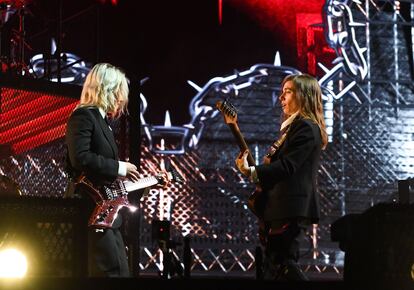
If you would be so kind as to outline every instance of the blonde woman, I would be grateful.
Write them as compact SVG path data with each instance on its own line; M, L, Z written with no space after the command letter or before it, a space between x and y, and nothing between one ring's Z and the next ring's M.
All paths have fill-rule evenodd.
M112 130L106 122L107 118L117 118L126 111L129 91L127 78L119 68L107 63L99 63L94 66L87 76L83 88L79 104L70 116L67 124L66 139L67 150L66 167L72 181L83 174L96 185L103 185L113 182L116 178L121 177L137 180L138 176L137 168L134 164L118 160L118 150ZM89 276L124 277L130 276L124 243L119 229L122 223L121 216L118 216L111 228L103 230L91 228L89 234ZM71 186L71 180L68 188L67 195L77 194L83 197L85 193L80 192L75 186ZM91 202L91 211L93 206Z
M327 137L324 120L320 85L315 78L306 74L299 75L289 75L282 81L282 89L279 99L283 111L284 121L281 126L280 137L271 146L261 165L249 167L247 161L247 151L239 155L236 160L236 164L241 173L248 177L262 189L257 201L262 211L258 213L261 223L261 240L265 247L264 270L264 278L283 281L288 280L308 280L297 264L299 257L299 237L307 225L319 222L319 196L317 190L317 181L318 169L321 151L327 144Z

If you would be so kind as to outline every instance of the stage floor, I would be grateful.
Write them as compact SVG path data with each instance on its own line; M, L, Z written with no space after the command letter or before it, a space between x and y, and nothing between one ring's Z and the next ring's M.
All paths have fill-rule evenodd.
M341 281L318 281L296 282L283 282L259 281L254 279L218 278L167 279L155 278L54 278L28 278L17 281L1 281L0 289L43 290L53 290L86 289L91 290L118 289L163 290L174 289L213 290L252 289L268 290L266 289L291 290L345 290L345 284Z

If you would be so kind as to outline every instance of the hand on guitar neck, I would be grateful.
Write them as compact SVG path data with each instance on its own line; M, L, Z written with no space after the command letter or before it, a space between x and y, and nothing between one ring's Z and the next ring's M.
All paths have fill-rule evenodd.
M250 177L251 173L250 167L248 162L247 158L249 154L249 150L245 150L244 152L240 152L240 153L236 159L235 162L237 167L241 173L247 177Z
M170 183L173 178L171 175L171 173L164 170L157 173L156 177L158 180L158 184L155 185L162 188L166 188L168 187Z

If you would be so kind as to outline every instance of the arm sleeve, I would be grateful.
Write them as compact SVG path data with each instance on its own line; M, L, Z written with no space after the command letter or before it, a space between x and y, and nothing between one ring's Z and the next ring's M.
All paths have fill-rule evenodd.
M118 175L124 177L127 175L127 171L126 162L121 161L117 161L119 162Z
M288 146L278 159L268 164L257 165L255 168L259 182L262 186L271 187L282 180L294 174L302 165L314 149L315 145L315 137L311 125L300 119L290 133L285 142L290 142L286 145Z
M257 172L255 166L250 166L250 179L253 183L258 184L260 181L258 177Z

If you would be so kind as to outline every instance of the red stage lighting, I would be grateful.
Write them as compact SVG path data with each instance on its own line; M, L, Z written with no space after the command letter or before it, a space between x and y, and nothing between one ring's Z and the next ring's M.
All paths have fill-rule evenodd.
M98 0L98 2L100 2L102 4L110 3L111 5L116 6L118 4L118 0Z
M66 121L78 102L76 99L45 93L4 87L0 89L1 94L0 115L0 144L9 146L12 154L19 154L26 151L63 137L65 133Z

